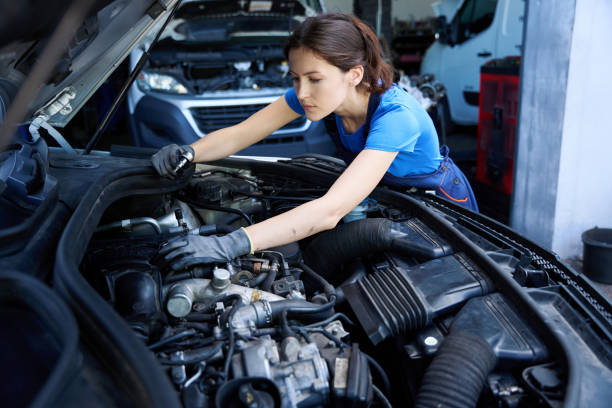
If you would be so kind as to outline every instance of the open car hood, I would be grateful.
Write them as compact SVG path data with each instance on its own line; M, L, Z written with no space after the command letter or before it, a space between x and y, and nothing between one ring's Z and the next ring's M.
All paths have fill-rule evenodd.
M183 2L172 20L161 35L160 41L169 38L175 41L190 43L205 43L229 41L231 37L237 37L252 36L255 32L268 36L274 35L281 36L288 36L293 29L293 25L309 16L313 16L325 11L320 0L305 0L295 1L273 0L237 0L233 1L215 0L189 0Z
M64 127L135 46L154 34L177 0L102 0L96 2L79 28L49 79L42 87L32 102L24 119L25 124L42 114L47 118L47 122L54 126ZM2 1L0 17L0 107L8 108L17 91L40 56L56 28L70 7L71 1L47 2L38 1L26 3Z

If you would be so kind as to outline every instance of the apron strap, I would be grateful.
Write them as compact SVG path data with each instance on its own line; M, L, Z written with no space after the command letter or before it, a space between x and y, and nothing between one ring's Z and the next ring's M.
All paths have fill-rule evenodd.
M344 160L347 165L351 163L358 154L347 149L342 142L337 125L335 113L331 113L323 119L323 121L327 131L338 150L340 157ZM368 107L366 118L363 128L364 138L366 141L369 133L371 120L374 113L379 106L381 97L380 93L372 93L369 98Z

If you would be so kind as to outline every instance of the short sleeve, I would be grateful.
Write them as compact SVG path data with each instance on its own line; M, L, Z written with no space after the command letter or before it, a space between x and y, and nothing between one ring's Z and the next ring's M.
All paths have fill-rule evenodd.
M294 89L290 88L285 94L285 100L291 109L293 110L297 113L301 115L305 115L305 112L298 99Z
M370 128L364 148L378 150L398 152L413 152L417 141L421 133L418 120L408 107L401 104L391 104L377 110L371 119Z

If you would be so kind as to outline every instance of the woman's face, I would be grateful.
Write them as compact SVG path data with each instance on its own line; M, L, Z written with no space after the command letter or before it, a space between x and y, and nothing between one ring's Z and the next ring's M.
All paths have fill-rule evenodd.
M351 89L355 90L355 82L354 73L342 71L307 48L301 48L290 50L289 57L290 73L293 79L293 85L299 101L305 111L306 117L313 122L319 120L341 107Z

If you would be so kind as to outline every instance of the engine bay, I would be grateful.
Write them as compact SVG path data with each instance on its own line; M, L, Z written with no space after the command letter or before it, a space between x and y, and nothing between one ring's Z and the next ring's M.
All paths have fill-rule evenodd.
M274 174L256 174L248 170L200 165L185 188L171 194L126 197L109 206L93 235L79 269L91 286L111 305L164 368L186 407L215 406L302 407L331 406L425 406L441 398L460 401L465 406L544 406L561 397L565 379L535 329L497 289L488 272L425 221L398 207L368 198L333 229L297 242L244 256L224 264L209 264L195 258L184 263L185 267L175 271L158 251L174 236L223 234L281 213L324 194L325 187ZM557 384L547 390L540 382L554 377ZM519 261L506 254L506 264L515 269Z

